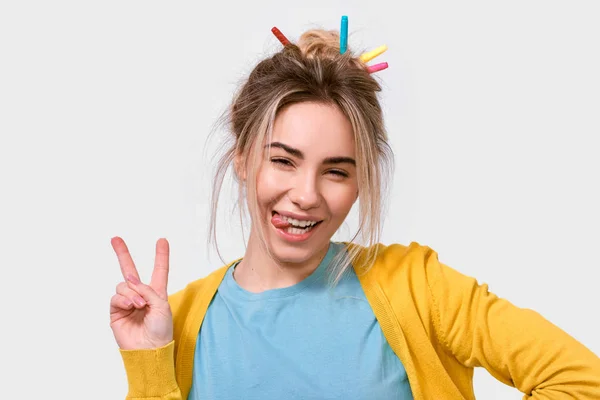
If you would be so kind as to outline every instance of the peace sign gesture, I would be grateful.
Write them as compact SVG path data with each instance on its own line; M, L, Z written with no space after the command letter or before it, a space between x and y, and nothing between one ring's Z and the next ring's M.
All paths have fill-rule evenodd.
M167 289L169 266L169 242L165 239L159 239L156 244L155 264L149 286L141 283L137 270L125 243L120 237L112 237L111 244L117 256L123 276L125 280L117 285L116 293L110 300L110 325L117 343L122 350L148 349L161 347L173 341L173 326L171 310L168 301Z

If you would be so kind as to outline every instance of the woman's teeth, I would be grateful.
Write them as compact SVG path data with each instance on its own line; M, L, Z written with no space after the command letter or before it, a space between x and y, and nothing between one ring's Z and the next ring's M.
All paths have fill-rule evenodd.
M317 221L299 220L284 216L280 217L291 226L284 228L287 233L296 235L300 235L308 232L313 229L313 227L319 222Z
M292 226L286 228L286 232L292 234L297 234L295 235L303 234L309 231L314 227L312 226L310 226L306 228L300 229L301 228L296 228Z
M314 226L317 222L318 221L313 221L299 220L283 216L282 215L282 219L287 222L296 227L304 228L306 227L310 227Z

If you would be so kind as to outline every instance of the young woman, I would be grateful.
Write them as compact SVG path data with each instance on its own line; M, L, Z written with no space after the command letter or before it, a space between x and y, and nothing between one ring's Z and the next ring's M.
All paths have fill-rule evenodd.
M149 284L141 283L125 242L117 236L111 240L124 276L111 300L111 327L123 358L129 384L128 399L473 399L473 367L484 367L500 381L517 388L531 399L600 399L600 359L584 346L534 311L519 308L487 291L487 287L439 262L434 250L418 244L385 246L378 243L383 196L392 161L377 95L381 89L366 63L349 50L340 51L340 38L336 32L310 30L293 45L278 33L284 49L256 65L234 100L229 112L233 144L219 165L215 188L214 207L224 174L231 165L240 186L240 199L250 211L251 227L245 255L168 298L169 243L164 239L157 241L155 267ZM357 200L359 207L359 229L357 235L364 245L330 241Z

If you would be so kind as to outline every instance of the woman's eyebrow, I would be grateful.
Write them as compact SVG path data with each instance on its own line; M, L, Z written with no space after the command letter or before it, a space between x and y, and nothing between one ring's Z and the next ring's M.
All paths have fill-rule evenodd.
M347 163L356 166L356 160L350 157L329 157L331 158L326 158L323 163L324 164L338 164Z
M282 149L291 155L300 159L304 160L304 153L300 150L292 147L280 142L273 142L264 146L267 148L274 147ZM322 164L339 164L346 163L351 165L356 166L356 162L354 158L350 157L340 156L334 157L329 157L324 160Z
M289 146L283 143L279 142L272 142L272 143L265 145L265 148L273 147L280 148L284 150L288 153L300 159L304 159L304 153L300 150Z

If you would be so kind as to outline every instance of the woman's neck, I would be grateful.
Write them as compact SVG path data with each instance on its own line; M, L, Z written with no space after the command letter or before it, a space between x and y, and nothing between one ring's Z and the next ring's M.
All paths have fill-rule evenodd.
M258 293L268 290L289 287L294 285L300 282L313 273L325 256L329 246L325 246L323 250L317 253L311 258L301 263L288 263L269 257L260 240L253 234L251 234L245 254L242 260L236 267L234 273L234 278L239 285L244 289L251 292Z

